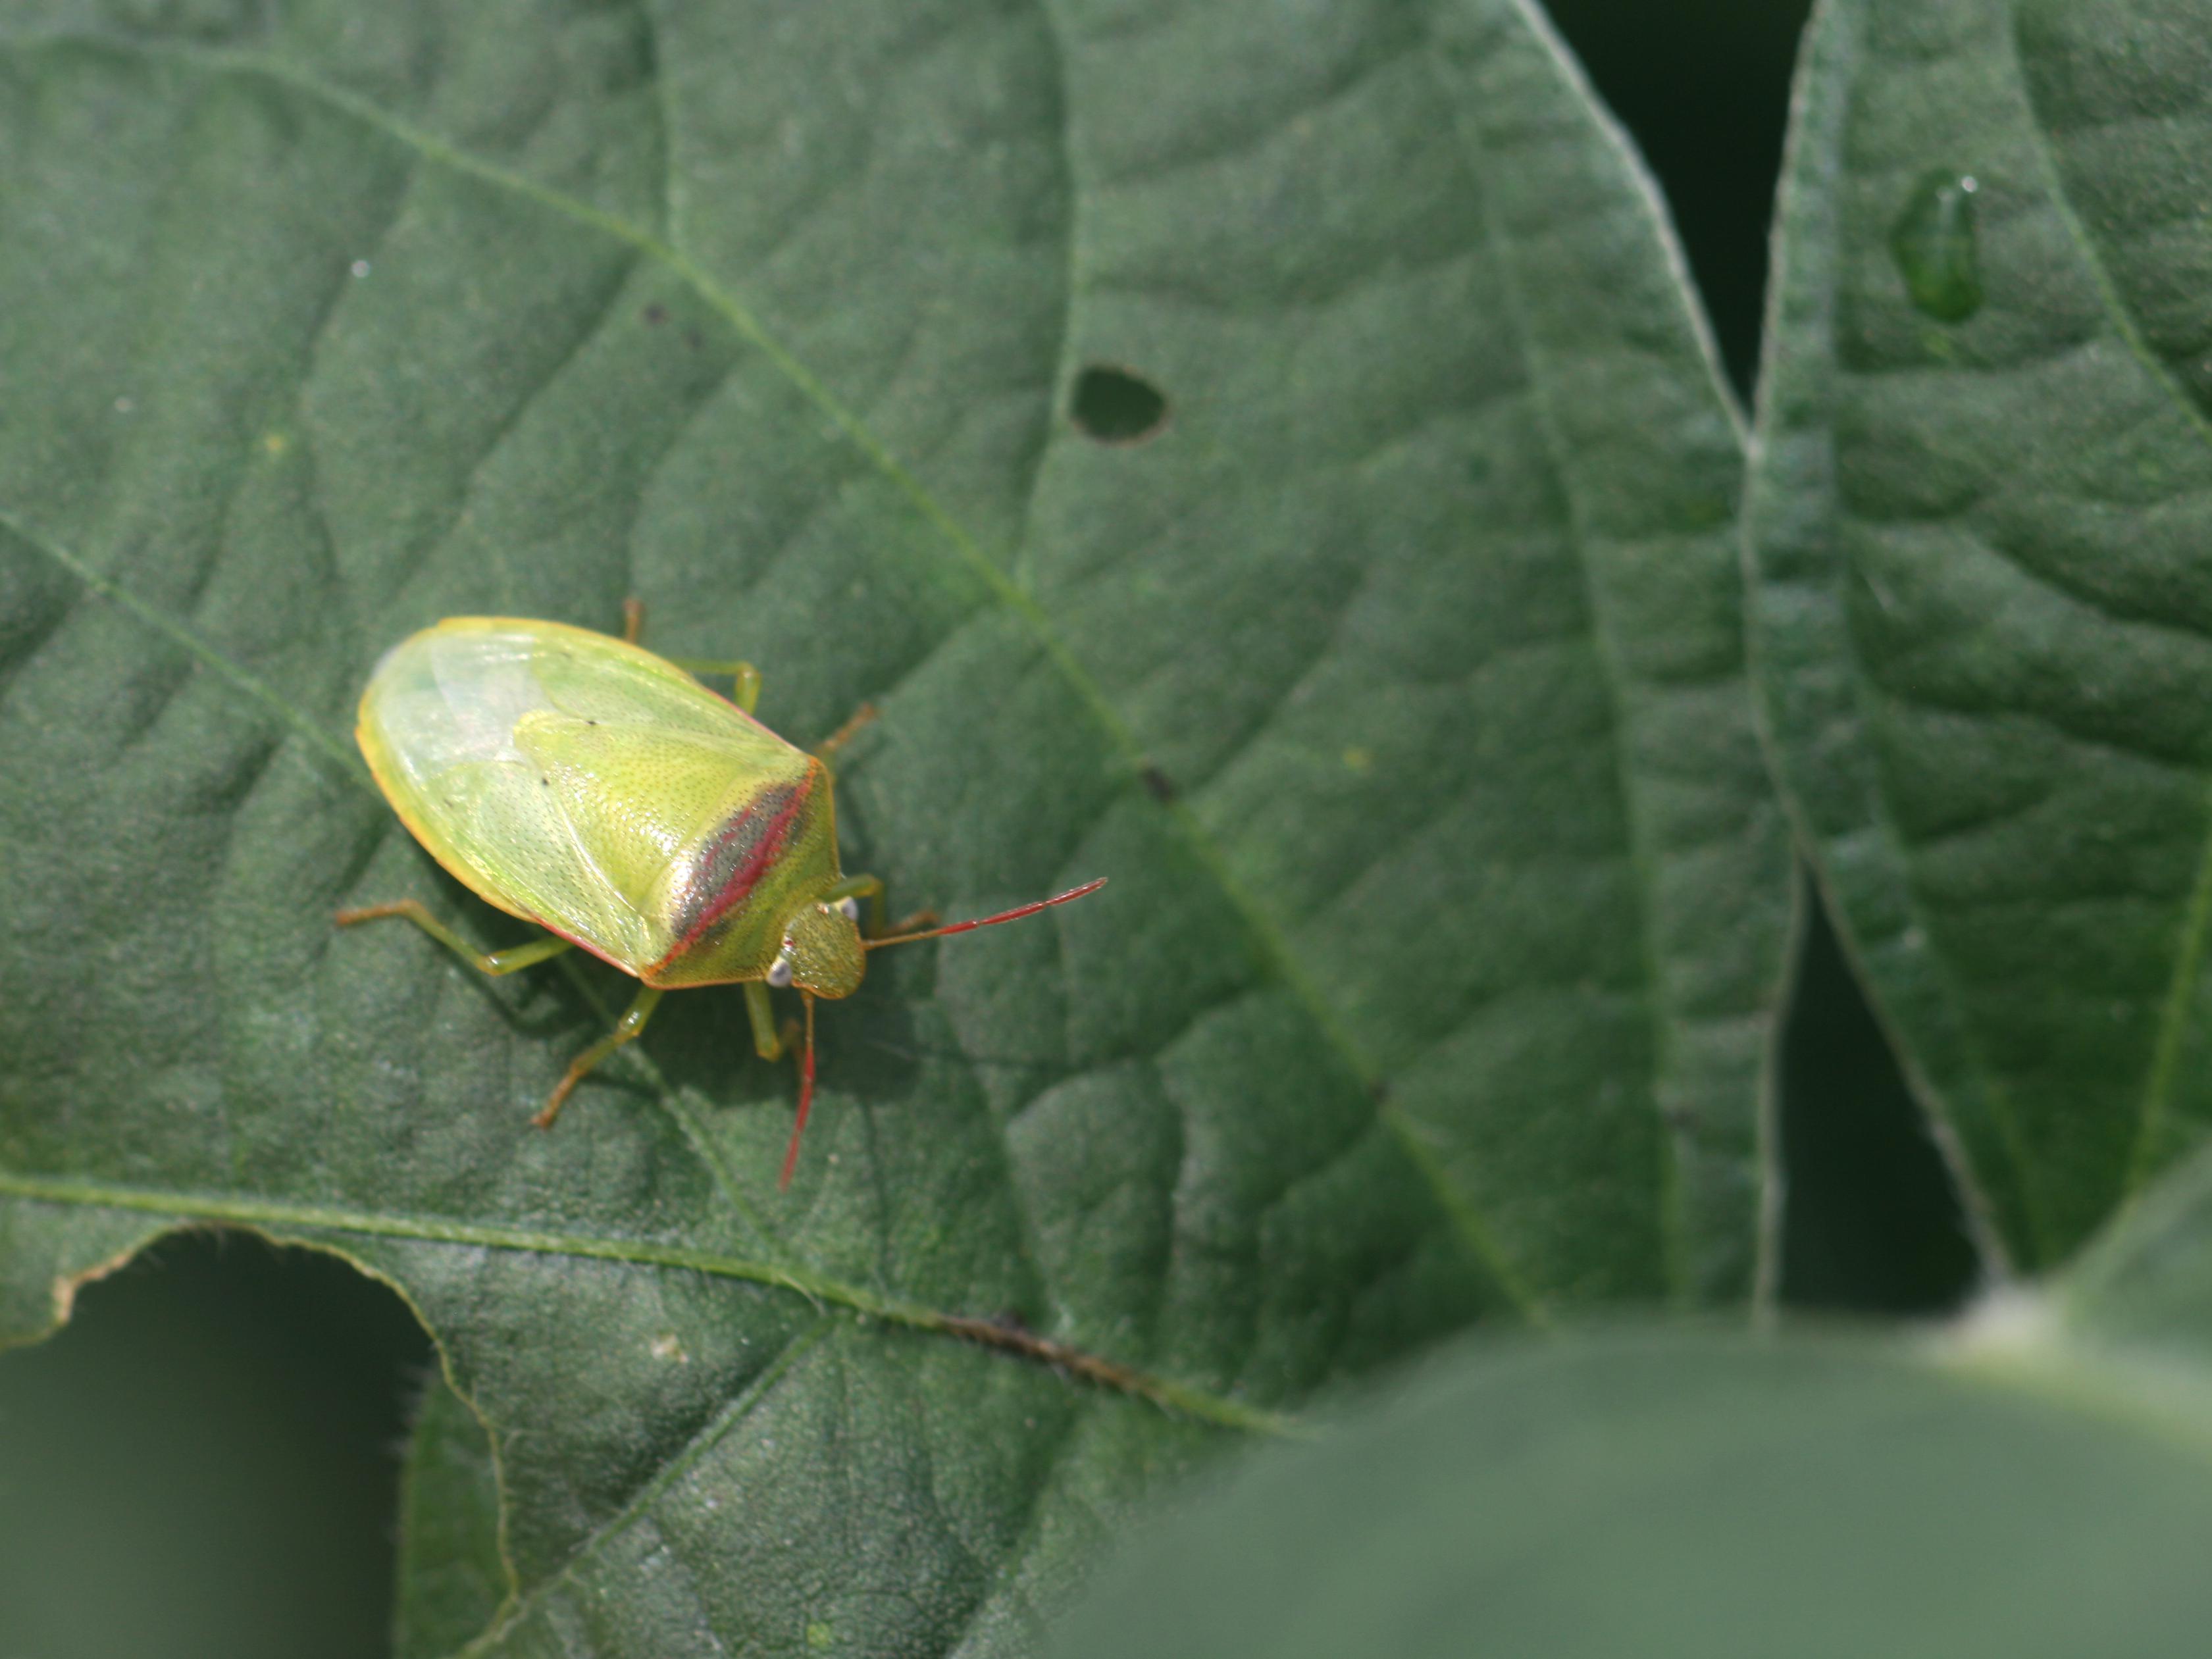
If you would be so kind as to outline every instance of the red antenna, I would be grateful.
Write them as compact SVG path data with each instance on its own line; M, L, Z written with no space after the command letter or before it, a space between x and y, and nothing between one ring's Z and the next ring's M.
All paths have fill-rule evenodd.
M894 945L945 936L1021 919L1050 908L1085 896L1106 884L1107 878L1101 878L1065 892L988 917L963 921L924 931L899 934L864 941L864 948L870 951Z
M872 950L889 945L948 935L1017 920L1088 895L1106 884L1106 878L1101 878L1073 890L988 917L963 921L936 928L863 941L865 949ZM809 1115L815 1083L814 996L802 992L805 1018L805 1042L801 1064L801 1087L796 1117L779 1182L779 1190L787 1190L796 1165L801 1136Z
M801 1066L801 1089L796 1118L779 1182L779 1191L787 1191L796 1165L801 1138L808 1116L815 1083L814 998L811 994L802 992L805 1021L805 1042Z

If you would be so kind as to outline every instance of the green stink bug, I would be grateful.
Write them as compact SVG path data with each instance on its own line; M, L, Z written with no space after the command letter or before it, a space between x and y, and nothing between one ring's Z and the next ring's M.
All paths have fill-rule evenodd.
M992 916L939 927L927 912L886 929L880 879L840 872L829 760L873 711L866 708L810 756L753 719L761 677L749 663L677 663L638 645L642 611L632 601L622 640L555 622L508 618L450 617L395 645L374 668L360 704L356 738L376 781L407 829L446 870L488 902L554 935L491 954L478 953L414 899L339 911L341 926L395 915L410 920L483 973L501 975L579 946L643 981L612 1031L577 1056L532 1121L548 1128L578 1081L617 1048L638 1036L665 990L742 982L757 1052L775 1061L798 1039L797 1021L777 1029L768 988L797 987L805 1012L798 1110L779 1185L788 1188L814 1090L813 1000L849 996L863 981L866 951L1016 920L1094 891L1103 879ZM702 686L691 671L732 675L734 702ZM872 906L868 934L858 927L860 899Z

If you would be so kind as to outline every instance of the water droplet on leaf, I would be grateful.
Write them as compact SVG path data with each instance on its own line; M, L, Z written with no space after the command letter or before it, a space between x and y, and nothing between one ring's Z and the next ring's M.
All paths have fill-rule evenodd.
M1975 200L1979 186L1976 178L1942 168L1923 174L1893 228L1890 246L1913 304L1923 313L1948 323L1961 322L1978 310L1984 302L1975 228Z

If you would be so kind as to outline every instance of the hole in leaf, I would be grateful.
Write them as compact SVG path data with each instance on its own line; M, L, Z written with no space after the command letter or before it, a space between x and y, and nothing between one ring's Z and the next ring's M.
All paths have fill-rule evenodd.
M1072 419L1085 434L1100 442L1123 444L1140 442L1155 435L1168 422L1168 399L1161 391L1135 374L1111 366L1094 365L1083 369L1076 380L1071 406Z
M119 1273L82 1287L70 1323L46 1341L0 1357L0 1648L51 1656L149 1654L381 1659L389 1652L400 1447L410 1396L430 1351L423 1331L393 1293L326 1254L272 1248L244 1234L197 1232L165 1239Z

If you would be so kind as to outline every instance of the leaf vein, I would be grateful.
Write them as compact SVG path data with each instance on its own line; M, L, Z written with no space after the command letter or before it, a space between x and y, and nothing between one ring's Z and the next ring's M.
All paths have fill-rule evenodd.
M812 1270L642 1238L561 1231L227 1195L168 1192L71 1177L36 1175L0 1168L0 1194L37 1202L155 1214L262 1229L296 1228L674 1269L762 1285L892 1325L972 1341L1067 1370L1102 1387L1149 1400L1164 1407L1224 1427L1276 1435L1297 1432L1297 1419L1170 1377L1133 1370L1106 1358L997 1323L875 1293Z
M2180 1066L2181 1055L2212 927L2212 815L2208 817L2192 889L2176 943L2167 993L2161 1007L2156 1039L2139 1104L2137 1133L2122 1195L2142 1186L2156 1167L2159 1141ZM2115 332L2208 449L2212 449L2212 425L2166 362L2149 347L2096 242L2076 210L2032 95L2021 35L2021 21L2015 10L2005 36L2027 118L2023 124L2045 177L2051 202L2086 265ZM2207 797L2212 797L2212 776L2206 777Z
M762 1370L678 1451L664 1460L622 1509L595 1525L573 1548L557 1569L521 1591L509 1602L501 1619L461 1651L465 1655L485 1651L497 1643L546 1595L568 1581L601 1547L635 1524L655 1499L714 1449L731 1430L743 1421L836 1327L836 1320L825 1312L797 1331Z
M662 264L695 290L809 401L902 496L1005 609L1026 629L1112 744L1122 752L1133 779L1142 770L1146 755L1134 731L1073 652L1038 601L1013 581L874 432L778 338L735 293L681 250L598 207L471 154L434 131L302 69L265 54L89 31L58 31L0 37L0 47L20 51L35 46L74 43L198 64L213 72L263 76L343 112L442 165L507 190L634 248ZM1239 918L1260 954L1352 1071L1370 1086L1383 1079L1383 1066L1357 1040L1300 960L1280 925L1234 877L1221 848L1187 805L1176 801L1160 805ZM1470 1194L1455 1188L1443 1167L1398 1115L1383 1115L1405 1146L1463 1243L1507 1302L1532 1322L1545 1318L1544 1304L1504 1249Z
M1522 275L1498 219L1493 190L1480 178L1475 186L1482 226L1505 301L1517 320L1513 332L1527 378L1529 404L1563 503L1588 619L1589 641L1605 685L1612 717L1607 744L1626 830L1638 954L1643 970L1639 1000L1651 1048L1650 1086L1656 1118L1659 1080L1675 1066L1677 1047L1670 1018L1669 981L1654 910L1656 857L1642 789L1632 760L1631 674L1614 635L1594 566L1595 529L1553 401L1551 364L1530 319ZM1689 1292L1691 1241L1684 1151L1676 1135L1662 1122L1661 1217L1663 1273L1668 1288L1679 1296ZM1474 172L1486 173L1493 149L1487 136L1456 118L1452 125ZM1434 52L1428 58L1441 84L1448 76Z
M356 784L374 793L375 789L364 765L319 721L286 700L265 682L234 663L191 629L149 605L93 568L91 564L9 508L0 506L0 526L77 579L88 591L113 604L173 642L231 685L276 715L284 725L303 737Z

